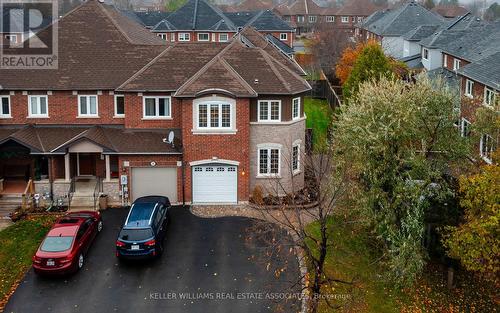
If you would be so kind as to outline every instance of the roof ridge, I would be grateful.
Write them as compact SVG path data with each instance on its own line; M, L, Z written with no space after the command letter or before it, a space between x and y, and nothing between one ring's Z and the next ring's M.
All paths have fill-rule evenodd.
M175 43L174 45L170 45L164 50L160 53L148 63L145 65L140 69L124 82L115 89L119 90L134 79L141 74L153 64L161 57L169 51L172 47L176 45Z
M192 28L193 30L196 29L197 15L198 10L199 0L195 0L195 4L193 12L193 19Z
M45 148L42 142L39 134L35 127L33 127L34 131L39 142L43 152L44 150L45 152Z
M103 135L107 140L111 147L115 152L117 151L116 147L113 143L112 141L107 134L106 130L105 132L102 126L98 125L96 126L99 127L100 130Z
M302 77L292 70L287 66L282 63L271 55L268 54L268 57L275 62L276 62L284 69L295 77L295 78L300 80L301 81L305 81L309 88L312 88L308 82ZM267 55L267 52L266 53Z
M223 54L227 49L235 44L236 41L232 41L232 42L218 53L208 62L200 69L193 75L180 86L175 93L174 96L178 94L184 90L191 83L204 73L216 60L219 56Z
M399 12L387 23L383 29L384 32L389 26L390 25L407 9L405 8L408 8L410 3L413 3L411 2L407 2L402 6L398 8L399 10ZM395 12L397 11L393 11L391 12Z
M260 52L266 61L266 63L268 63L271 69L278 78L282 83L285 87L286 90L290 92L291 90L289 83L283 78L279 72L276 67L273 63L273 61L270 57L268 53L263 50L262 48L258 48Z
M80 138L82 135L90 129L85 129L81 132L80 132L73 137L67 140L63 143L56 147L51 150L50 152L53 152L64 146L73 141Z
M108 11L101 5L97 5L100 9L108 18L119 32L124 36L129 43L133 44L133 42L131 38L126 33L118 24ZM92 1L87 1L90 2Z
M230 26L234 29L236 29L237 28L235 24L217 7L213 5L207 1L203 0L200 1L202 1L207 5L218 15L223 19L225 23L230 24L229 26ZM196 0L198 1L200 0Z

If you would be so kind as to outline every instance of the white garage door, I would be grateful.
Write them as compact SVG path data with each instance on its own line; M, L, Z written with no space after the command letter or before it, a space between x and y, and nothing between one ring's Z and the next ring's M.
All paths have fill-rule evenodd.
M192 166L193 203L237 203L237 167L225 165L217 164L213 165Z
M177 168L159 168L154 167L150 168L132 168L132 180L131 184L132 200L136 199L143 196L157 195L162 196L167 196L171 203L177 202Z

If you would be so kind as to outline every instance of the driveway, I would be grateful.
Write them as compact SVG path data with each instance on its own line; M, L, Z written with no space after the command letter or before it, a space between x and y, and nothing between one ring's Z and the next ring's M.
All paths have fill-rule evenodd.
M265 269L270 259L267 255L268 249L257 240L251 239L254 220L236 217L205 219L194 216L186 208L176 207L171 210L171 220L165 244L166 250L161 259L134 263L117 261L114 254L115 240L121 224L125 218L127 209L110 209L103 212L104 230L96 239L87 257L83 270L69 277L52 278L38 277L31 269L7 304L5 312L164 312L275 312L279 310L286 312L297 312L300 308L300 301L295 298L277 301L269 298L290 297L292 292L298 291L291 286L297 282L298 270L296 257L288 252L271 261L270 272ZM288 263L287 269L277 279L272 269L281 267Z

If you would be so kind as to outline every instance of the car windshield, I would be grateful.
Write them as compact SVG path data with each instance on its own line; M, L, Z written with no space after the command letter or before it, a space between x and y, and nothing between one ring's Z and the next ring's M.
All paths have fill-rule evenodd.
M46 237L42 244L41 249L42 251L49 252L61 252L70 249L73 241L73 237L71 236L48 236L50 237Z
M142 227L149 226L149 220L150 222L151 215L156 207L156 204L152 203L138 203L132 205L129 215L125 224L125 226L134 227Z
M148 239L154 236L151 228L123 228L120 233L119 238L120 239L128 241L140 241Z

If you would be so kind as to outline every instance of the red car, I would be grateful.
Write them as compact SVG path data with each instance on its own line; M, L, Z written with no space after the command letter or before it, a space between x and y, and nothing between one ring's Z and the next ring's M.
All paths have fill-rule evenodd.
M33 267L36 273L41 274L60 274L76 272L83 267L84 261L84 257L95 237L102 229L103 225L101 216L99 212L89 211L83 211L70 213L58 219L41 244L33 259Z

